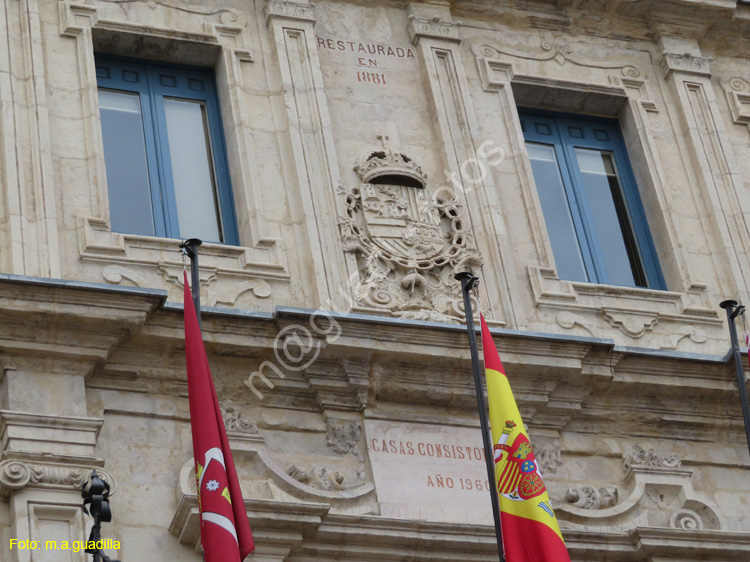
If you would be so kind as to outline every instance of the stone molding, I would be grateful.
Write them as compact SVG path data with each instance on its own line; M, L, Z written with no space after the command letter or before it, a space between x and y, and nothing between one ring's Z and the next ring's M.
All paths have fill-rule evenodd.
M420 17L412 14L408 16L407 30L411 39L412 43L416 45L420 39L425 38L461 43L458 23L441 19L439 16L427 17Z
M310 470L318 476L324 475L328 482L318 482L316 478L303 477L303 471L295 466L285 471L273 458L267 449L263 437L259 435L246 435L242 437L233 436L229 439L237 467L243 467L247 463L261 468L255 472L264 476L260 480L242 479L245 503L254 533L257 529L275 525L274 521L295 521L297 526L311 520L307 517L300 519L289 518L294 513L316 514L320 517L330 512L345 513L356 516L377 510L373 483L359 479L351 485L343 485L345 481L325 467L317 466ZM198 503L195 484L194 459L190 458L182 466L179 473L177 492L178 505L170 527L170 532L179 538L180 543L198 547L200 538L198 515ZM258 511L265 511L264 506L277 505L278 509L259 517Z
M616 72L624 77L636 79L643 78L643 71L633 64L616 62L603 62L574 54L574 50L567 41L564 36L558 37L549 32L541 32L539 38L538 47L526 50L518 50L503 46L492 45L479 41L472 46L472 50L477 57L488 61L501 60L502 56L538 62L553 61L562 67L567 63L577 66L599 69Z
M698 285L683 293L596 285L559 280L554 269L529 266L529 276L536 304L561 310L555 316L558 325L567 330L575 330L577 325L593 337L602 327L595 322L598 317L632 340L646 339L645 346L663 349L677 349L680 342L685 339L695 344L704 344L707 340L707 332L720 326L721 322L716 311L711 308L712 294L706 285ZM655 332L659 324L672 326L666 333ZM652 306L643 306L646 301ZM593 314L593 318L585 313Z
M638 446L636 451L627 455L623 458L623 463L626 469L632 469L637 468L664 471L669 471L681 468L681 459L674 453L658 453L654 448L648 449Z
M368 374L369 363L355 358L348 359L331 361L325 360L319 360L303 370L303 375L314 394L317 403L322 411L330 410L360 412L367 406L369 386Z
M0 55L3 77L0 81L3 101L3 117L0 121L0 134L4 139L0 147L0 185L2 189L3 213L10 219L3 222L3 271L15 274L49 278L61 277L66 269L63 265L60 216L61 198L60 178L54 152L58 140L54 138L50 108L53 97L47 69L47 56L41 40L48 30L42 14L48 6L36 0L29 0L15 5L6 5L0 24L8 40Z

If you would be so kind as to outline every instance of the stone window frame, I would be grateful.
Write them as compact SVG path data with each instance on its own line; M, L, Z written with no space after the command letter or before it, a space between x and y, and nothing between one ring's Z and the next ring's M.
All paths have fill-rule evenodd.
M82 104L87 153L95 155L95 165L90 167L89 178L92 216L78 216L77 225L80 256L82 260L108 264L101 271L105 281L143 286L146 282L136 269L127 265L154 267L168 282L180 284L182 264L173 239L115 233L110 228L102 134L99 116L94 54L97 49L95 34L136 38L142 37L175 45L181 44L205 58L203 66L214 66L221 109L237 222L240 229L240 246L205 244L201 252L210 258L211 267L203 267L201 274L210 282L222 273L235 278L236 296L249 289L260 299L270 296L270 287L266 280L290 280L289 269L279 240L267 235L251 132L240 124L247 122L242 95L242 64L254 62L247 30L239 13L224 9L209 17L195 13L196 25L203 28L203 32L164 28L139 22L105 19L101 7L64 1L58 4L60 35L76 39L78 71L82 86ZM175 59L163 61L169 63L196 63L191 61ZM209 300L209 305L233 304Z
M582 329L592 335L600 334L591 316L592 312L630 338L637 339L653 329L660 319L681 324L661 347L675 349L680 339L687 337L699 344L706 341L706 331L721 328L721 319L713 307L715 300L708 285L694 281L685 259L673 252L668 263L661 263L671 291L624 287L560 280L553 264L552 253L528 157L519 159L518 169L523 198L528 210L534 244L541 263L527 266L535 306L556 312L556 323L564 329ZM514 90L523 91L545 90L549 93L584 92L583 110L602 115L602 106L619 104L621 111L610 114L619 120L628 150L633 160L638 160L641 165L633 168L645 208L658 206L657 213L651 213L670 242L670 247L677 247L681 229L670 214L660 210L670 208L665 174L656 149L656 142L648 126L649 114L660 112L652 94L651 79L633 64L602 64L574 61L563 51L558 51L537 60L570 59L574 64L596 68L603 78L601 82L585 82L517 72L512 57L533 58L503 51L482 42L472 46L484 92L497 94L504 114L503 122L515 144L524 146ZM547 107L552 110L571 112L567 107ZM653 221L649 221L650 229L654 229Z

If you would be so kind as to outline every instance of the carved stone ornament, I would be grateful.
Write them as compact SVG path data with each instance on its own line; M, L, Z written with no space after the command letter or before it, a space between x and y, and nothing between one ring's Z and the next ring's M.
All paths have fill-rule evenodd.
M335 420L326 419L326 433L327 445L333 449L334 453L340 455L353 454L357 459L362 460L362 453L359 447L359 443L361 438L362 428L360 423L356 421Z
M565 501L578 507L585 509L604 509L616 505L618 500L618 492L616 486L611 486L603 487L598 490L591 486L584 486L580 488L570 488L566 494Z
M288 470L287 474L298 481L318 489L325 490L340 491L358 487L365 483L364 471L364 467L357 467L356 474L352 475L336 471L332 471L324 467L315 467L308 470L302 469L293 464Z
M13 490L23 489L27 486L49 488L67 488L80 489L92 472L93 468L60 465L34 464L29 464L19 461L7 460L0 463L0 498L7 498ZM102 479L111 485L110 495L113 495L116 489L115 483L111 475L99 467L95 467Z
M428 178L413 159L388 147L366 153L354 169L363 182L346 193L346 215L340 225L345 251L356 257L359 274L354 291L357 306L371 311L390 312L398 317L445 322L464 317L460 285L452 276L461 271L477 272L481 264L481 257L471 246L472 239L462 219L462 208L457 199L446 200L432 196L426 188Z
M635 466L660 469L675 469L681 467L681 461L674 452L664 455L658 453L653 449L647 450L638 445L638 451L625 456L623 461L626 468L631 468Z
M702 530L704 527L703 520L699 514L692 510L683 508L674 512L670 518L670 525L672 528L688 530Z
M561 452L559 444L555 443L537 443L534 444L534 450L537 463L543 475L553 475L557 474L559 468L563 465Z
M225 428L228 433L257 434L258 428L256 423L245 418L241 410L231 402L228 401L221 404L220 405Z

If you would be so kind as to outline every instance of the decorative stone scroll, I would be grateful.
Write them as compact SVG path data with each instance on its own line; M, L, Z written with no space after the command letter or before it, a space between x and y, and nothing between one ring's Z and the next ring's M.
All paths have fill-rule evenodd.
M481 259L477 251L471 248L472 237L465 226L459 200L434 197L426 191L427 177L412 158L388 146L365 154L354 168L363 183L346 192L346 215L340 225L345 252L356 255L359 276L355 288L356 305L369 311L391 312L398 317L446 322L463 317L460 286L452 277L460 271L477 271L481 265Z
M14 460L7 460L0 463L0 498L8 498L13 491L28 487L33 487L67 489L80 489L95 468L87 467L44 464L30 464ZM116 492L116 483L110 474L99 467L95 467L100 478L111 485L110 496Z

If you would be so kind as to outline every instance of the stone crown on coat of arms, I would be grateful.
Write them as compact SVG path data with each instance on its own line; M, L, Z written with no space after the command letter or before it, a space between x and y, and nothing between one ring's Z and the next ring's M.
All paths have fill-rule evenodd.
M427 177L420 167L408 156L389 147L385 147L381 149L369 151L354 168L363 183L368 183L379 178L409 178L423 188L427 186Z

